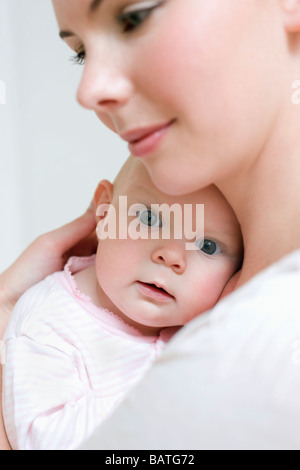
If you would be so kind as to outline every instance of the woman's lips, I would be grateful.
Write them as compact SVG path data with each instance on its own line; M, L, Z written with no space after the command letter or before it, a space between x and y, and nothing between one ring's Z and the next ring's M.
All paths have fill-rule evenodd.
M174 122L174 120L165 124L146 128L142 128L130 131L120 137L129 143L129 150L132 155L136 157L142 157L147 155L155 150L159 145L163 139L166 135L170 127Z
M162 288L158 287L154 284L150 284L138 281L137 280L137 284L141 293L145 296L153 299L163 303L167 303L175 299L174 297Z

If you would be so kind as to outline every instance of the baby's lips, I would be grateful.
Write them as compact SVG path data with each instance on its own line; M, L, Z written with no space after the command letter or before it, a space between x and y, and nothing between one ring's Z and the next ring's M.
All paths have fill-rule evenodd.
M160 291L162 291L169 295L171 297L175 299L175 298L165 287L162 283L152 282L142 282L142 283L154 288L156 288Z

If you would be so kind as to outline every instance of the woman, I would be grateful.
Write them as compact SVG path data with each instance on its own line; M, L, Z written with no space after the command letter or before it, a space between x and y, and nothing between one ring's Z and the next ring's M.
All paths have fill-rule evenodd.
M300 198L298 189L300 176L300 108L292 101L292 85L300 73L300 0L202 0L129 1L53 0L62 39L73 49L79 62L86 60L77 100L84 106L93 110L104 124L128 141L131 153L145 163L158 189L173 194L184 194L213 183L221 190L234 209L242 227L245 249L244 265L239 275L232 280L225 294L237 290L206 315L201 316L180 333L142 383L132 392L119 409L86 447L111 448L294 448L300 446L297 439L300 429L300 402L298 396L300 373L297 360L300 325L298 318L300 267L298 250L300 242ZM0 281L6 293L11 291L11 285L18 285L18 273L45 248L33 245ZM55 248L55 235L49 235L55 265L37 272L36 281L60 265L57 261L75 242L62 230L59 237L64 242ZM93 229L93 221L86 216L79 221L83 236ZM31 284L31 279L13 295L6 294L2 304L11 305L24 288Z

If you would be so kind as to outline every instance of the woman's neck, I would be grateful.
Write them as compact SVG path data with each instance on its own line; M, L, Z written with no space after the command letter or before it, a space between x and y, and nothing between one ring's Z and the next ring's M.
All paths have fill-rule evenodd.
M238 288L260 271L266 268L294 250L300 249L300 111L300 105L289 105L295 108L289 110L289 120L282 114L277 131L273 133L277 138L270 139L264 150L254 161L252 168L222 182L218 186L232 206L240 222L244 239L245 254L243 267L237 284ZM278 132L279 126L282 132Z

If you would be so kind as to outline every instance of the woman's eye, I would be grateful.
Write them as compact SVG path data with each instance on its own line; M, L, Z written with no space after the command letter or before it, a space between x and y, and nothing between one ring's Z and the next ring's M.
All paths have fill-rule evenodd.
M211 240L207 239L203 239L205 240L200 240L196 242L196 244L201 251L208 255L213 255L220 254L222 251L221 247L215 242Z
M162 227L162 224L158 214L150 210L145 210L141 211L137 211L137 216L141 222L143 224L149 227Z
M71 61L72 62L79 65L84 65L85 61L85 52L83 51L81 51L71 57L70 59Z
M151 14L154 9L159 5L155 4L146 8L126 12L120 15L118 18L119 23L121 24L123 28L123 32L130 32L135 30L138 29Z

